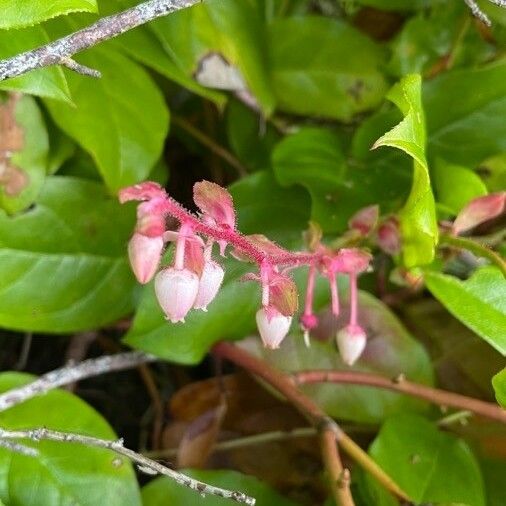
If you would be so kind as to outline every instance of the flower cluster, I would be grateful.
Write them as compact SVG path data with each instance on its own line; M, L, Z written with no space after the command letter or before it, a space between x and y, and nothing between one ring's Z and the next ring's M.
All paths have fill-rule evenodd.
M129 244L129 256L133 271L139 282L144 284L153 279L157 299L168 320L174 323L182 322L191 309L205 310L217 295L224 277L223 267L212 258L215 242L223 257L228 246L234 259L256 263L257 271L246 274L243 279L259 282L261 289L261 305L256 314L256 320L260 336L265 346L272 349L277 348L288 333L298 306L297 288L290 276L291 269L302 266L309 266L304 308L300 321L307 344L310 331L318 325L318 319L313 310L315 278L318 273L328 280L332 304L332 312L337 316L340 310L337 275L343 274L349 277L350 293L350 319L348 325L337 333L337 344L344 362L351 365L359 358L366 345L366 333L358 323L357 276L369 268L371 254L357 248L332 249L321 243L321 233L314 226L309 238L309 252L292 252L285 250L262 235L245 236L237 230L235 212L231 195L223 188L211 182L203 181L194 185L194 202L201 212L197 215L191 213L173 199L156 183L147 182L123 189L120 193L120 202L134 200L141 201L137 209L137 225ZM175 249L171 265L159 268L165 244L171 241L175 242ZM171 216L179 222L178 231L166 230L166 216ZM355 221L358 227L364 227L360 215ZM371 212L365 212L365 219L370 221Z

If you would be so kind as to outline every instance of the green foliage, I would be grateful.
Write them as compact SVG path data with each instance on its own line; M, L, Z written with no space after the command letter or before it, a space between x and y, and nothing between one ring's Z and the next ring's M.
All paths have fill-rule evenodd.
M427 272L425 277L428 288L433 294L452 314L484 339L502 354L506 356L506 336L504 331L506 323L506 283L501 272L496 267L481 267L468 280L462 281L452 276L436 272Z
M36 443L32 441L23 441L24 445L36 447L40 453L37 457L25 456L0 447L0 499L9 504L18 504L26 506L62 506L72 504L87 506L106 504L113 506L140 506L141 502L134 471L129 461L122 457L117 457L108 450L96 449L73 443L43 441ZM76 396L62 390L55 390L43 396L31 399L0 414L0 426L9 430L43 427L113 440L117 437L106 421L93 409ZM31 375L4 371L0 376L0 393L21 386L33 380Z
M387 420L383 425L377 437L370 446L369 453L374 459L416 503L433 502L439 504L462 504L468 506L485 506L483 483L478 463L466 443L452 435L439 431L431 422L414 415L401 415ZM377 506L387 506L396 504L392 497L375 483L370 477L368 483Z
M238 490L255 497L257 506L293 506L297 504L285 498L254 477L227 470L185 470L185 474L210 484L231 490ZM172 480L165 478L157 478L143 488L142 493L143 506L161 506L168 503L195 506L205 503L211 506L228 506L231 501L207 495L204 500L192 490L178 485Z
M11 217L0 215L0 326L27 331L68 332L91 329L112 322L128 313L132 308L134 283L126 258L126 243L130 232L133 213L125 211L113 198L107 196L103 187L99 184L73 178L54 176L46 179L35 208L26 213Z
M374 143L374 147L387 146L395 147L405 152L413 158L414 162L413 181L411 190L408 199L403 208L399 213L402 234L404 263L409 267L430 263L434 257L435 246L438 238L438 232L435 211L434 197L431 188L429 172L425 153L426 135L424 112L421 99L421 79L419 75L408 75L389 92L388 98L397 105L405 117L400 123L390 130Z
M378 45L347 24L321 17L305 16L274 20L269 27L270 65L273 84L280 110L292 113L328 117L349 121L358 113L371 109L378 105L386 90L386 81L379 68L383 62L383 53ZM307 43L301 44L301 39Z
M75 107L60 102L46 101L46 105L57 125L92 155L103 178L110 190L115 191L127 185L138 182L146 178L160 155L168 127L168 112L162 96L146 72L136 64L115 51L96 48L79 58L80 63L102 70L103 77L92 86L82 86L82 76L72 73L67 76ZM127 79L129 84L128 89L123 85ZM98 116L104 110L106 114Z
M0 0L0 12L2 12L2 16L0 20L0 29L5 29L18 28L37 24L48 19L58 16L80 11L93 12L97 10L96 0L53 0L49 3L42 0Z

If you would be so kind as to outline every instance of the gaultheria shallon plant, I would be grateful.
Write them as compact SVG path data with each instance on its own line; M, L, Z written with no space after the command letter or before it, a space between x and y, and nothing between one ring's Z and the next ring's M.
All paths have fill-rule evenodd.
M308 346L310 333L318 324L318 317L312 312L316 275L321 275L328 280L333 314L337 316L340 312L337 275L348 275L350 284L350 322L336 336L338 347L344 362L351 365L359 358L366 344L366 334L358 323L357 276L369 268L371 255L360 248L332 249L321 243L321 234L315 225L309 241L309 252L292 252L285 250L262 235L245 236L238 231L232 197L227 190L214 183L203 181L194 185L194 201L201 212L197 215L190 212L173 199L156 183L146 182L123 189L120 193L120 202L139 200L136 228L129 245L129 255L134 273L141 283L146 283L155 277L155 291L158 301L168 320L181 323L192 309L206 310L218 293L224 277L223 267L212 257L213 245L216 241L222 256L228 246L236 259L255 263L257 271L246 274L243 279L258 282L261 288L260 306L255 316L260 336L265 346L271 349L277 348L288 333L298 306L297 288L289 273L295 267L308 266L308 274L304 308L300 321ZM378 206L371 206L358 213L349 225L362 235L368 235L378 224ZM171 265L160 268L163 246L170 241L175 242L175 251ZM179 222L178 231L166 230L166 216L171 216Z

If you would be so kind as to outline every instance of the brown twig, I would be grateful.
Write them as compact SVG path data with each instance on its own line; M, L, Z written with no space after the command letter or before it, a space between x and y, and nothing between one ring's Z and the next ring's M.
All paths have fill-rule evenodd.
M448 406L472 412L487 418L506 423L506 411L495 404L453 393L410 382L403 377L392 379L373 374L354 371L343 371L311 370L292 374L291 378L294 385L300 385L316 383L331 383L361 385L385 389L420 398L441 406Z
M251 506L255 505L255 499L241 492L228 490L212 486L184 475L123 446L123 440L106 440L89 436L52 430L45 428L38 428L26 430L7 430L0 427L0 441L16 440L21 439L37 442L45 440L67 443L74 443L86 446L110 450L129 459L136 464L139 470L151 474L160 474L169 477L179 484L204 495L207 494L228 499Z
M273 368L268 364L245 351L229 343L219 342L213 349L214 354L227 359L242 367L263 380L279 392L305 416L311 424L319 430L326 453L324 457L327 464L329 458L334 460L332 468L326 467L333 483L342 484L333 490L341 502L336 503L345 505L354 504L349 500L350 496L346 486L346 482L340 472L336 474L337 469L343 469L341 462L335 463L335 459L340 457L338 453L326 447L331 439L327 432L331 429L334 435L333 441L338 443L346 453L377 479L385 488L398 497L405 500L410 499L391 478L344 432L338 424L324 413L318 405L296 388L290 377Z
M83 29L40 47L23 53L0 62L0 81L21 75L35 69L59 64L79 73L99 78L100 73L96 70L81 65L72 59L75 54L89 48L157 18L196 4L200 0L149 0L134 7L101 19L95 23Z

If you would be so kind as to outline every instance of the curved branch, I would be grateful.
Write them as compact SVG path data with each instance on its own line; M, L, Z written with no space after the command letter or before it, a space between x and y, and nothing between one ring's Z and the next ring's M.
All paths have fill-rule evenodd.
M289 376L284 374L247 352L229 343L221 342L213 347L213 353L218 356L230 360L263 380L280 393L295 407L299 410L320 433L323 455L331 480L335 484L333 488L334 498L341 500L337 504L343 505L353 504L347 485L349 480L347 470L343 469L339 459L339 454L327 446L332 441L337 442L347 454L380 482L390 492L400 498L409 501L409 497L400 488L341 428L337 423L325 414L317 404L295 387L294 383ZM332 431L332 437L327 433Z
M99 73L95 70L84 67L73 61L72 57L77 53L89 48L157 18L191 6L199 2L199 0L150 0L134 7L101 19L95 23L83 29L40 47L23 53L0 62L0 81L27 73L32 70L53 65L60 64L80 73L98 77Z
M490 419L506 423L506 411L497 405L462 395L410 382L401 376L392 380L375 374L352 371L345 371L310 370L291 374L293 385L300 385L318 383L328 383L349 384L375 387L390 390L426 400L432 403L444 406L448 406L469 411Z

